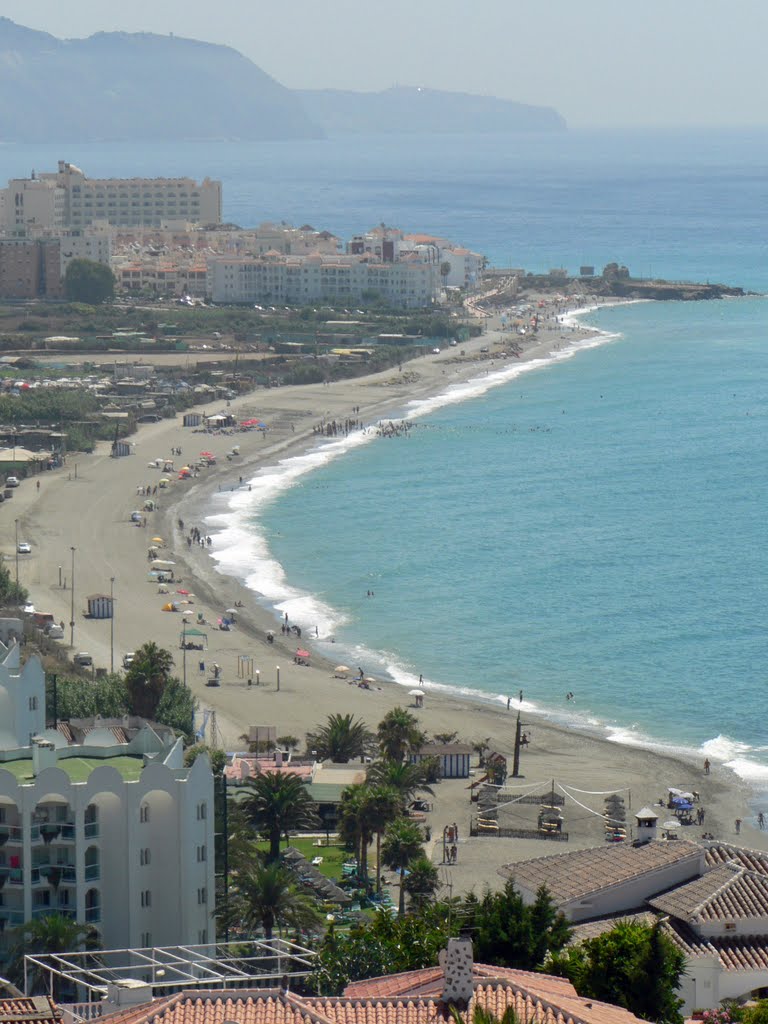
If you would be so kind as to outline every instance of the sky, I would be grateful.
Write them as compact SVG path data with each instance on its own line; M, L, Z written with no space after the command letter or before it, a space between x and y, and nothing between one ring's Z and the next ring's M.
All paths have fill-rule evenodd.
M768 5L762 0L697 0L648 0L634 5L605 0L525 0L291 0L158 0L69 0L1 0L0 13L19 23L66 39L104 31L171 33L235 47L283 84L293 88L336 88L369 91L400 84L489 95L556 108L572 127L767 125L765 50L768 33Z

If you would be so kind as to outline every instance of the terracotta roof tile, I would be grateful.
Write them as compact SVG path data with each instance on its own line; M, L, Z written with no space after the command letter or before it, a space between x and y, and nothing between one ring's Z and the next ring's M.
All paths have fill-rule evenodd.
M681 920L697 924L716 921L733 921L754 918L764 919L768 917L768 875L748 870L731 861L709 871L700 878L653 898L649 902L655 909Z
M687 957L692 958L704 956L717 958L726 971L754 970L768 970L768 939L764 936L742 936L731 938L701 938L687 925L681 922L669 921L664 923L664 932Z
M34 997L21 997L6 999L0 999L0 1024L25 1024L29 1022L36 1024L60 1024L62 1013L54 1005L51 999L47 996L38 996Z
M506 865L499 869L499 874L531 890L536 890L545 884L556 904L562 904L581 899L607 888L624 883L686 860L691 860L691 875L699 874L698 866L705 856L699 844L686 840L671 842L655 841L636 847L624 844L584 849L567 853L537 858Z
M728 862L735 862L749 870L768 875L768 853L764 851L757 851L722 843L705 843L704 847L706 852L705 857L706 868L713 868Z

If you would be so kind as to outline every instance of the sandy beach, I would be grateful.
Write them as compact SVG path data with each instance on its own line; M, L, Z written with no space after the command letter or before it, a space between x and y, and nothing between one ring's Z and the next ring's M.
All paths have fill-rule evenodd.
M233 401L229 410L241 419L257 415L270 425L269 433L249 432L232 437L195 433L181 426L181 417L140 427L132 456L113 460L105 443L90 455L71 454L64 471L43 474L39 491L27 481L6 506L5 558L14 559L14 519L18 519L18 537L32 542L32 554L19 557L20 577L36 607L64 621L69 642L74 547L74 651L90 651L98 667L120 669L123 655L150 639L173 652L178 675L184 674L203 708L214 708L220 741L227 751L244 747L239 738L250 725L275 725L279 735L303 736L332 712L352 712L373 728L390 707L412 701L401 687L381 680L368 690L334 677L333 664L313 656L311 667L295 664L296 637L282 637L276 616L235 578L218 573L207 549L186 541L190 526L204 528L212 493L250 481L257 469L316 445L315 424L354 417L372 425L404 408L407 402L499 368L513 357L490 359L508 336L489 331L479 338L374 376L330 384L260 390ZM504 862L603 842L603 792L624 789L630 813L661 798L669 785L697 791L706 810L705 825L684 828L684 836L700 836L704 830L723 840L736 841L735 818L744 819L739 842L768 849L768 835L752 827L748 788L728 769L713 764L711 776L701 768L649 750L612 743L526 715L531 742L522 755L522 782L547 790L554 780L582 793L565 808L569 844L487 838L468 839L471 806L466 780L440 782L428 820L433 834L433 857L441 863L439 836L444 825L456 821L460 835L458 864L445 869L444 885L457 891L497 882L496 869ZM509 755L514 743L515 702L508 712L496 702L471 701L441 693L428 693L424 708L415 712L427 733L457 731L462 741L487 740L489 747ZM162 557L176 562L177 587L194 592L193 621L200 612L206 620L207 650L181 652L182 614L161 611L165 598L148 578L147 552L152 537L163 537ZM149 515L146 529L130 523L130 512L143 506L137 487L156 484L162 473L148 468L148 462L181 447L180 466L207 447L219 457L217 465L157 493L159 509ZM526 338L521 359L541 357L591 332L547 322L534 339ZM110 592L112 578L116 605L113 648L110 621L84 618L87 595ZM223 611L241 602L235 629L224 633L215 626ZM212 664L221 666L221 686L205 686ZM242 665L259 671L260 685L247 686ZM298 623L305 630L301 642L311 650L310 623ZM238 443L241 457L230 462L223 456ZM268 629L276 630L274 645L265 640ZM224 402L204 410L219 411ZM526 812L513 811L522 822Z

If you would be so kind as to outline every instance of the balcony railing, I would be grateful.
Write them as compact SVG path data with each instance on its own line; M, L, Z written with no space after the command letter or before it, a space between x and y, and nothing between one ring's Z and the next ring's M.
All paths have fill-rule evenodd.
M55 886L62 883L72 883L76 882L76 869L74 865L39 865L31 869L31 881L33 885L40 882L46 882Z
M84 834L86 839L95 838L99 837L100 831L99 822L87 822L84 827Z
M5 908L0 908L0 920L5 922L5 927L13 927L24 923L24 915L23 911L12 910Z
M101 910L100 906L94 906L92 907L87 907L85 911L85 918L87 923L96 923L101 921Z
M85 880L87 881L100 880L100 864L85 865Z
M14 844L20 844L23 840L22 827L5 825L0 825L0 846L4 846L9 843Z

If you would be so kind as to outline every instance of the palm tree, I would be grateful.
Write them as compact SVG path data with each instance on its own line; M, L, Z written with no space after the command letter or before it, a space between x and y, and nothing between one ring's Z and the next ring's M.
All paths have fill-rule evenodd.
M367 776L367 781L378 787L384 787L396 791L400 799L401 814L405 812L408 803L420 792L434 793L426 781L426 772L423 764L412 764L386 760L377 762L370 766Z
M296 885L293 874L281 863L264 861L254 849L251 860L239 869L233 878L226 901L220 911L220 918L227 927L244 933L249 937L261 929L267 941L272 938L275 926L279 928L285 925L298 929L311 930L320 927L321 917L314 899Z
M413 861L423 856L423 836L421 830L417 824L405 818L398 818L388 826L385 832L381 853L383 862L393 870L398 870L400 874L399 915L403 915L405 907L405 871Z
M99 948L98 932L91 925L80 923L59 913L54 912L19 925L11 934L12 944L9 953L8 975L13 982L24 985L24 956L72 952L81 948L92 949ZM46 978L34 966L32 977L29 981L30 993L47 990ZM53 998L58 998L61 979L53 975Z
M159 647L152 641L146 643L137 650L125 678L125 683L129 698L131 713L146 718L153 719L170 676L170 672L173 665L173 658L170 652Z
M371 747L373 737L363 720L356 720L352 714L343 715L331 714L324 725L319 728L317 732L307 734L307 744L320 760L330 760L335 763L346 763L355 758L363 758Z
M433 901L436 892L440 885L438 871L434 864L425 856L417 859L411 863L408 876L405 882L405 889L410 898L410 909L417 912L424 909L427 905Z
M382 837L390 823L396 819L401 813L402 799L396 789L385 785L372 785L370 789L370 797L368 806L369 824L376 838L376 892L381 893L381 849Z
M373 832L368 820L367 812L368 788L363 784L348 786L342 793L338 822L339 834L344 843L353 847L358 865L358 876L367 887L367 853Z
M284 835L287 839L291 831L315 829L318 824L313 802L305 786L297 776L282 774L278 772L266 772L245 781L247 793L239 805L246 817L264 838L268 839L270 845L267 860L271 862L276 861L280 854L280 840Z
M401 707L395 707L386 714L384 718L379 724L377 734L380 749L383 759L401 762L411 753L419 750L426 740L426 735L419 728L417 719L408 711Z

